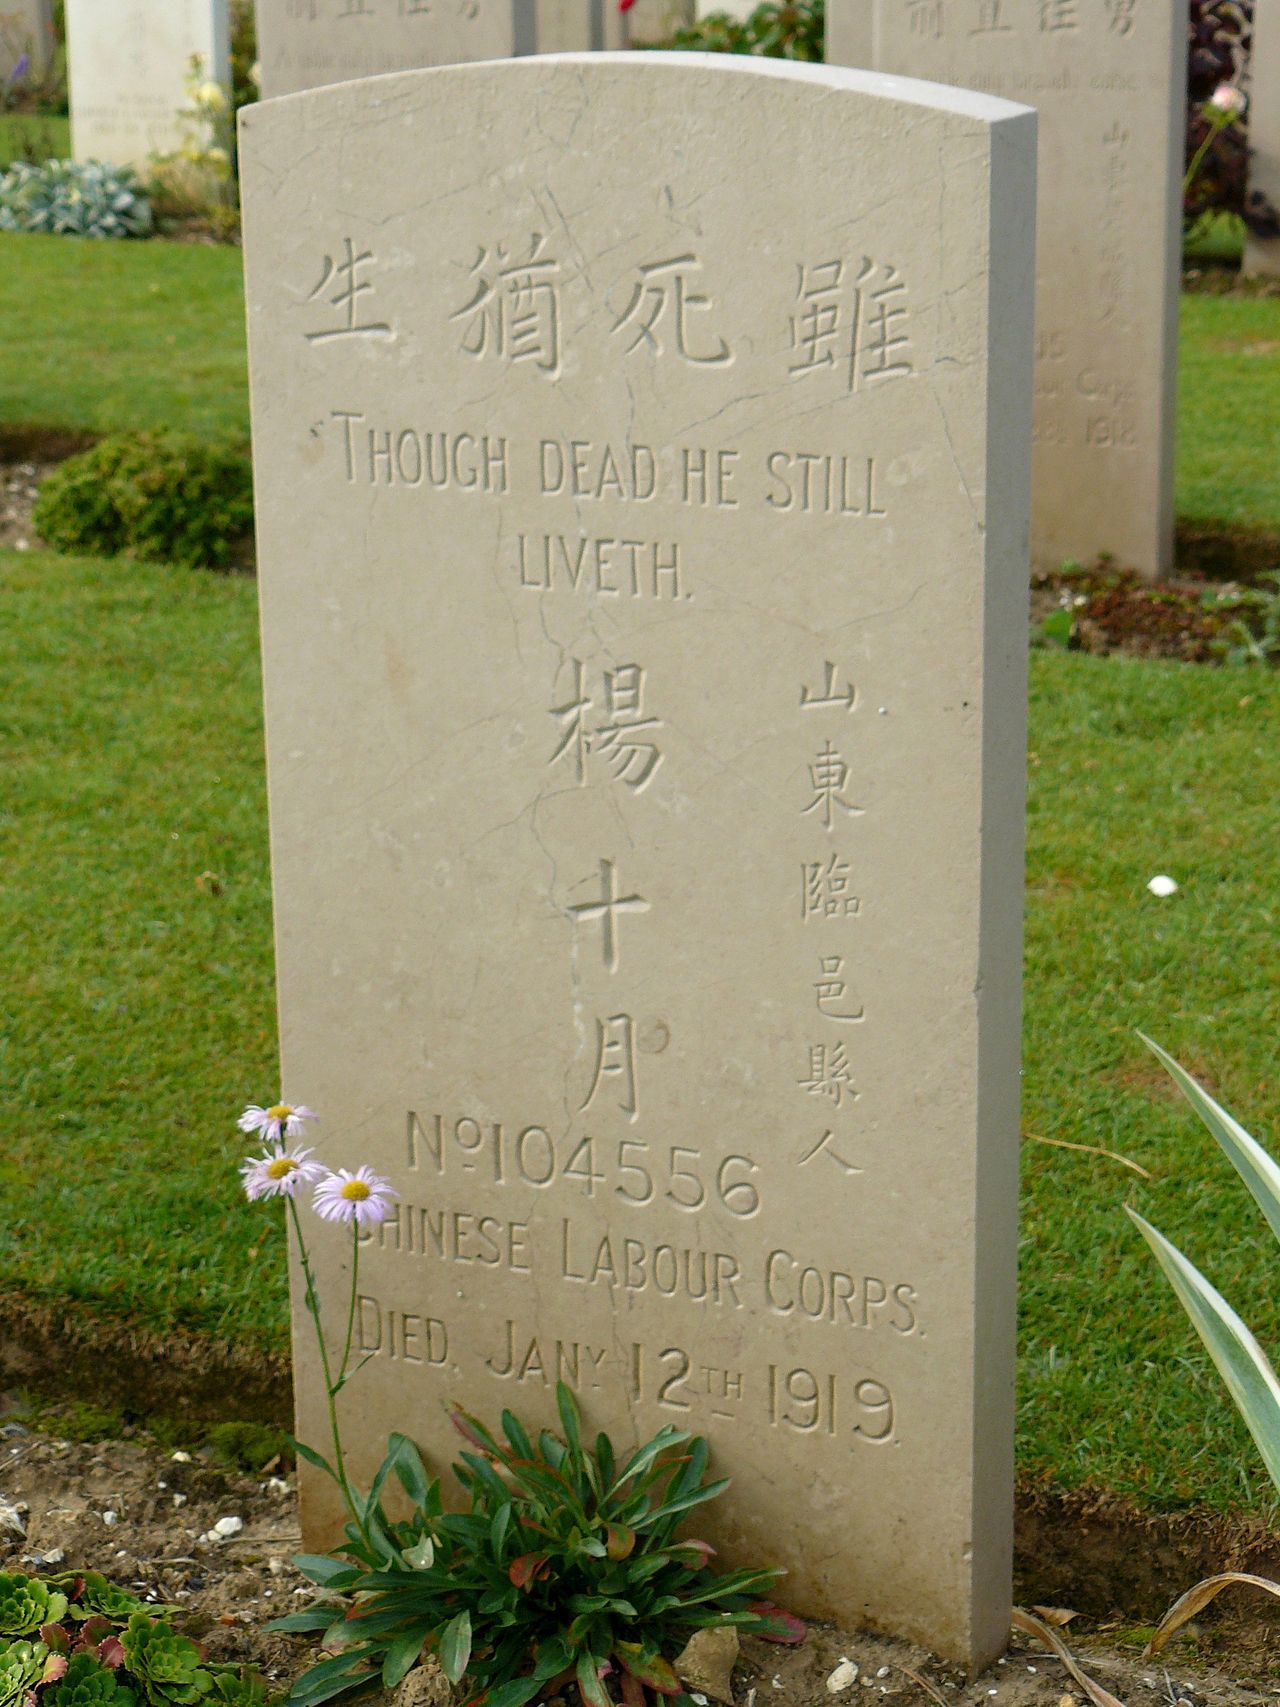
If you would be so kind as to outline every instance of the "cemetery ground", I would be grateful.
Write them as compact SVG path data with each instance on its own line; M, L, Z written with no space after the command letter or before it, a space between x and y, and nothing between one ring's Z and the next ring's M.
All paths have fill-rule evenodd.
M251 578L0 547L0 716L4 724L0 957L6 1009L0 1048L1 1177L12 1209L0 1231L0 1340L11 1415L37 1431L0 1444L0 1495L29 1502L28 1539L9 1542L4 1569L35 1548L63 1547L154 1583L197 1608L213 1639L277 1669L298 1665L297 1650L257 1632L265 1597L291 1594L289 1496L205 1461L174 1467L174 1446L202 1450L213 1419L288 1420L283 1227L239 1200L234 1116L248 1099L274 1094L275 1039L255 594ZM1162 1670L1139 1664L1140 1631L1182 1587L1228 1560L1278 1574L1271 1495L1249 1439L1120 1206L1131 1201L1203 1266L1270 1347L1280 1340L1271 1237L1206 1136L1133 1034L1140 1027L1168 1045L1249 1128L1274 1143L1280 1055L1272 982L1280 855L1274 830L1280 678L1272 671L1041 650L1031 657L1020 1395L1021 1594L1112 1618L1104 1679L1126 1701L1173 1701ZM44 464L104 431L161 425L247 439L239 255L230 249L0 237L0 320L28 328L0 352L0 459ZM1197 564L1229 582L1280 564L1280 299L1206 291L1184 296L1178 513ZM738 1699L813 1700L846 1645L823 1632L796 1654L753 1648ZM1234 1603L1206 1621L1201 1647L1237 1674L1275 1665L1274 1616ZM1057 1666L1022 1658L996 1681L1001 1701L1056 1702L1073 1688ZM894 1665L924 1666L920 1657L872 1644L869 1697L926 1698ZM117 1435L151 1420L164 1438L58 1447L62 1434ZM220 1546L195 1539L228 1511L245 1517L245 1538ZM1259 1697L1202 1675L1186 1699L1227 1703ZM946 1700L988 1699L965 1690L934 1668L925 1674ZM1180 885L1164 900L1145 887L1160 872Z

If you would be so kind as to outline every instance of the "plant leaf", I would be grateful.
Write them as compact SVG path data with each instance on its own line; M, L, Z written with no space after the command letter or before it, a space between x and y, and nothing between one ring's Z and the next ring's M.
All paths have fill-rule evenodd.
M1166 1238L1127 1205L1126 1210L1146 1239L1223 1378L1258 1447L1272 1481L1280 1490L1280 1383L1260 1346L1244 1322L1201 1274Z
M420 1631L415 1631L391 1644L384 1655L381 1674L383 1688L394 1689L417 1662L422 1650L423 1639Z
M472 1635L470 1615L465 1609L453 1618L445 1627L440 1636L439 1655L441 1667L449 1681L455 1684L460 1683L471 1657Z
M1280 1167L1260 1144L1187 1073L1178 1062L1151 1039L1139 1031L1139 1036L1161 1062L1214 1137L1254 1197L1276 1236L1280 1240Z
M1167 1612L1144 1651L1143 1658L1150 1658L1161 1650L1174 1633L1203 1609L1223 1588L1239 1583L1256 1587L1275 1597L1280 1599L1280 1583L1253 1574L1238 1572L1226 1572L1203 1580L1184 1593Z
M1125 1707L1117 1698L1083 1672L1057 1632L1044 1622L1019 1608L1014 1608L1012 1614L1012 1626L1037 1638L1064 1663L1073 1678L1094 1707Z
M779 1645L801 1645L807 1636L807 1627L800 1619L769 1602L758 1602L750 1608L751 1614L767 1621L770 1627L756 1632L763 1640Z

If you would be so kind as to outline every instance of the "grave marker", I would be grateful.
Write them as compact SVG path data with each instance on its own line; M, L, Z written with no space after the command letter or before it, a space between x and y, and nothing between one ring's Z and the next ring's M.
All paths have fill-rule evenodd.
M66 17L73 154L77 160L94 159L144 168L150 156L178 150L187 139L182 113L190 104L187 82L193 55L201 58L204 78L230 87L227 0L67 0Z
M242 113L242 160L284 1089L323 1111L322 1152L333 1165L368 1159L400 1187L399 1212L364 1247L358 1339L371 1356L345 1411L357 1478L367 1481L391 1428L407 1429L441 1471L457 1448L446 1405L552 1421L557 1375L623 1444L670 1421L706 1433L733 1488L710 1532L726 1555L786 1564L791 1605L900 1632L975 1665L1003 1648L1009 1619L1034 116L1008 102L858 73L748 58L631 54L521 60L335 87ZM323 1439L323 1393L300 1309L296 1365L300 1435ZM321 1291L338 1296L348 1249L338 1231L315 1224ZM312 1543L335 1532L330 1489L307 1477L304 1521Z
M1026 101L1040 112L1036 394L1032 554L1044 568L1106 552L1151 578L1172 567L1177 301L1179 279L1186 44L1185 8L1146 0L873 0L873 67ZM828 0L831 50L855 37L866 45L868 0Z
M1249 99L1250 189L1259 191L1273 207L1280 209L1280 4L1275 0L1256 0L1249 68ZM1246 232L1244 270L1247 275L1280 278L1280 237L1262 238Z
M619 49L643 35L643 23L632 28L638 8L623 16L614 0L256 0L262 91L264 98L396 71L541 53Z
M0 84L7 84L26 55L30 67L19 82L19 86L45 76L53 57L55 41L50 0L0 0Z

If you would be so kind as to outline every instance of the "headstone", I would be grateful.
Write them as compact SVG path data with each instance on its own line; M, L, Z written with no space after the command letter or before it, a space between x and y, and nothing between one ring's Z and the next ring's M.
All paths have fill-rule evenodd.
M1249 72L1249 98L1250 190L1259 192L1273 208L1280 209L1280 0L1255 0ZM1244 255L1244 272L1253 276L1280 278L1280 237L1262 238L1247 232Z
M874 0L847 0L842 4L837 0L828 0L825 15L825 57L829 64L868 68L874 64L872 33Z
M739 20L746 20L760 0L696 0L696 13L699 20L714 14L723 13Z
M53 57L55 42L50 0L0 0L0 86L7 86L12 79L17 86L38 80L46 74ZM15 79L25 57L28 69Z
M616 0L256 0L261 87L264 98L396 71L542 53L617 49L626 46L632 37L631 14L620 14Z
M152 156L177 151L187 140L189 124L182 115L190 106L189 79L193 56L201 59L204 79L230 86L227 0L66 0L69 86L73 153L78 160L92 159L144 167Z
M1026 101L1040 113L1036 397L1032 555L1045 568L1110 552L1121 563L1154 578L1172 567L1177 302L1179 281L1186 44L1186 10L1164 0L873 0L873 67ZM868 0L829 0L827 10L833 48L846 38L850 13L864 19Z
M1026 109L958 90L748 57L628 54L529 59L333 87L242 113L242 160L284 1086L323 1112L323 1155L391 1175L403 1198L362 1257L357 1341L370 1360L344 1398L356 1477L368 1479L392 1428L411 1432L440 1472L458 1448L445 1405L551 1422L558 1375L577 1389L589 1425L628 1443L671 1422L707 1433L733 1488L709 1531L725 1557L781 1562L797 1609L877 1624L974 1664L1002 1648L1009 1623L1034 131ZM298 1430L324 1440L324 1392L298 1311ZM321 1294L350 1285L345 1236L314 1224ZM307 1477L304 1523L313 1542L334 1534L332 1490Z

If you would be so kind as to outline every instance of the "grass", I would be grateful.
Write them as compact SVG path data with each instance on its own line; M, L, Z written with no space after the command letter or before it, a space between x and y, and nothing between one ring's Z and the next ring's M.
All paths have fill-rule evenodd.
M275 1352L287 1344L279 1217L239 1201L233 1113L275 1088L272 967L253 582L167 568L0 553L0 667L5 783L0 795L0 992L0 1178L11 1210L0 1235L0 1290L50 1304L70 1299L157 1336L176 1326ZM1150 1186L1105 1157L1025 1145L1020 1462L1068 1482L1092 1480L1167 1506L1199 1498L1237 1508L1259 1493L1252 1450L1121 1204L1132 1200L1203 1263L1270 1343L1280 1343L1280 1302L1269 1288L1275 1251L1234 1176L1133 1035L1140 1025L1184 1058L1260 1136L1273 1135L1280 1076L1280 1015L1269 968L1280 918L1280 842L1274 834L1274 801L1280 793L1280 675L1040 653L1032 661L1026 1020L1026 1130L1125 1153L1153 1173ZM1157 870L1177 878L1179 894L1159 902L1144 887Z
M18 113L0 113L0 171L17 159L42 160L52 158L69 158L71 151L69 117Z
M1182 296L1177 481L1176 490L1179 518L1193 524L1280 531L1280 297Z
M160 425L247 438L248 417L240 254L232 248L159 241L97 244L69 238L0 234L0 324L22 325L25 336L0 343L0 424L100 431ZM1244 299L1187 295L1183 297L1177 507L1183 520L1199 526L1280 532L1280 298Z
M58 236L0 234L0 325L22 328L22 337L0 340L0 427L16 425L103 432L161 425L204 434L248 438L247 380L240 251L231 247L165 242L101 242Z

